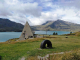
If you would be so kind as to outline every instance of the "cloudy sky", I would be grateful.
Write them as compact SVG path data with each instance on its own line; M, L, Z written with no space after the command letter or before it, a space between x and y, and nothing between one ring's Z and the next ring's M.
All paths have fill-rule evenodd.
M71 22L80 24L80 0L0 0L0 18L6 18L12 20L10 21L14 21L20 23L25 24L26 21L28 21L30 25L39 25L47 21L54 21L58 19L61 19L62 20Z

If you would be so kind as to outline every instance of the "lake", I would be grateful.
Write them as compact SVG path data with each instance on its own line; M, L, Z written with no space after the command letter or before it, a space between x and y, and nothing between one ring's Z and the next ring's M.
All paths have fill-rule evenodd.
M10 39L15 38L19 38L19 37L21 34L21 32L0 32L0 42L4 42ZM48 32L44 31L35 31L35 34L46 34L51 35L55 32L56 33L57 32L59 34L57 35L68 34L71 32L67 31L47 31Z

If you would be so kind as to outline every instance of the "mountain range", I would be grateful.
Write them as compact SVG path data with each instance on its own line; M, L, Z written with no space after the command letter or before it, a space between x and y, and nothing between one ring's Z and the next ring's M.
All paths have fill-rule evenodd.
M48 21L42 24L43 25L33 26L33 28L35 28L37 30L41 30L54 31L80 31L80 24L77 24L65 21L61 20L57 20L55 21Z
M65 21L61 20L58 20L54 21L48 21L44 23L41 25L31 26L31 28L33 31L40 30L54 31L80 31L80 24L77 24ZM11 21L8 19L6 19L0 18L0 32L11 31L21 32L24 26L23 24L22 26L22 24Z

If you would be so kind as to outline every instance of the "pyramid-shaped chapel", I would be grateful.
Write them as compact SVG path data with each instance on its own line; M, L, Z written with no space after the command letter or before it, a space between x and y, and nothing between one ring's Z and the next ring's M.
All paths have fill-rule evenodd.
M24 40L30 38L34 38L33 32L32 31L27 21L26 24L25 24L22 32L20 38L19 36L19 40Z

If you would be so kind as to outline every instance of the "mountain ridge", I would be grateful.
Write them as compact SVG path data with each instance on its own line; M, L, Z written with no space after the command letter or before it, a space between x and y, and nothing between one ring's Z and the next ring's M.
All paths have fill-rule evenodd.
M51 21L47 23L46 22L41 25L35 26L34 27L38 30L42 30L55 31L80 31L80 24L77 24L65 21L61 20L57 20L55 21Z
M2 32L13 31L17 32L15 31L20 32L21 32L24 26L22 24L11 21L8 19L6 19L0 18L0 31Z

